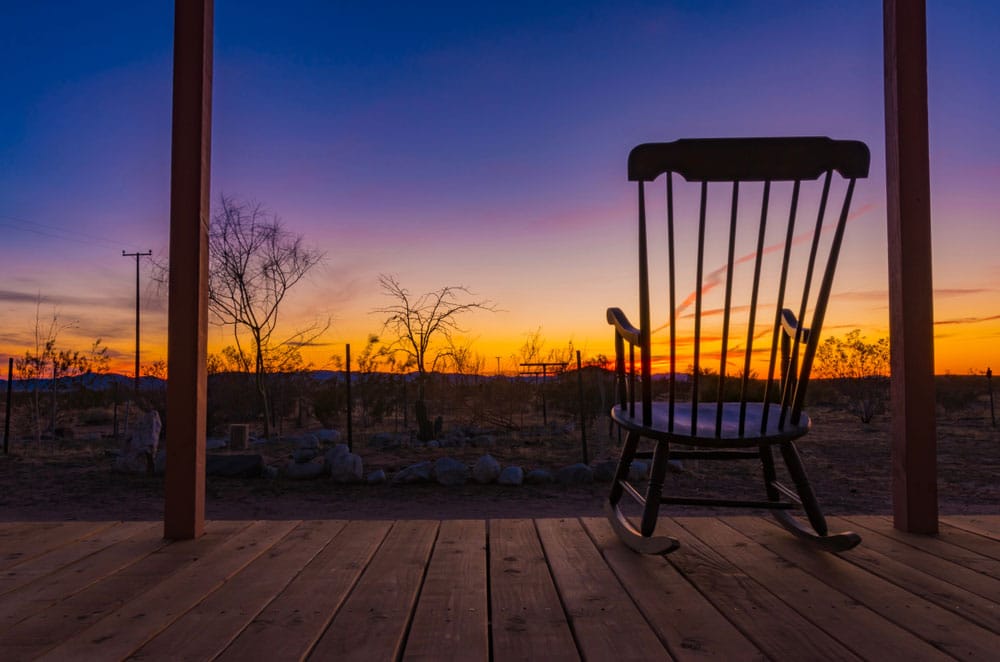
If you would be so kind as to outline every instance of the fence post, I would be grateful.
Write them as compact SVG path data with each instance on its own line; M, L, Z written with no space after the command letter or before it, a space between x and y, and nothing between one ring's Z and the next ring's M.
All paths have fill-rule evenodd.
M3 449L4 455L8 455L9 445L10 424L12 405L12 376L14 360L13 357L9 357L8 366L8 375L6 393L6 402L4 430Z
M992 370L988 367L986 371L986 375L989 395L992 426L996 428L996 422L994 396L992 386ZM9 393L8 398L9 400ZM8 409L9 411L9 404Z
M581 357L581 353L577 349L576 357L578 380L580 423L581 440L583 461L584 464L589 464L588 450L586 437L585 422L585 416L584 393Z
M346 382L347 434L349 452L353 452L352 415L353 405L351 393L351 369L350 344L348 343L345 350L345 363L346 369L345 376Z

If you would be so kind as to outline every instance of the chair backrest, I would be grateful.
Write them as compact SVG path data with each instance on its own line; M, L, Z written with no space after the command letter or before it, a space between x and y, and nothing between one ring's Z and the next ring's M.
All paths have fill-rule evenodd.
M651 418L653 360L665 350L666 358L656 372L668 374L671 426L677 394L690 383L692 417L697 415L701 387L717 378L716 436L721 436L722 401L740 401L740 437L743 429L747 401L764 403L765 420L771 405L781 403L780 424L798 424L813 361L822 328L856 180L868 176L869 152L864 143L817 137L682 140L638 145L629 155L627 176L638 184L641 398L645 425ZM667 283L666 293L652 302L667 307L667 315L654 314L651 306L650 245L665 243L667 261L653 263L653 269L667 267L654 281ZM662 204L666 235L647 233L647 220ZM646 184L662 178L665 183L665 199L646 198ZM654 334L665 336L654 343Z

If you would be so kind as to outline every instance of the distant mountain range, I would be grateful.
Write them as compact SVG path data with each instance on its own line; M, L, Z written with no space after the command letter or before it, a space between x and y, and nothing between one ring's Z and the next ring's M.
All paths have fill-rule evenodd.
M124 389L132 389L134 384L134 377L117 374L105 374L87 373L72 377L61 377L57 379L59 390L70 390L74 388L85 388L91 390L110 390L117 384ZM52 382L51 378L22 380L14 379L12 385L12 392L28 392L36 389L45 391L51 389ZM143 376L140 380L140 388L144 390L156 390L165 389L166 381L155 377ZM0 391L5 391L7 386L7 380L0 378Z

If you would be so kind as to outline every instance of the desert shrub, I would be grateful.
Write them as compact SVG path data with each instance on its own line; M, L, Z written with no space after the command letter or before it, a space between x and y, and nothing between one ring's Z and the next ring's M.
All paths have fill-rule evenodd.
M886 336L869 343L858 328L841 337L829 337L817 348L815 373L817 377L830 379L835 387L847 398L851 411L857 415L863 423L868 424L876 415L884 412L888 394L889 354L889 340Z

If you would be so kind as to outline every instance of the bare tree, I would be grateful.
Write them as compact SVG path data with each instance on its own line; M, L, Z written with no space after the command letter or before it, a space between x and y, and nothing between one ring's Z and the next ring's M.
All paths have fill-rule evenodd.
M271 406L267 384L267 373L280 367L300 347L316 339L329 327L329 322L320 322L295 330L283 338L274 338L279 324L279 310L288 293L323 257L322 253L304 245L303 237L286 230L279 217L258 203L240 201L222 195L220 208L214 214L209 238L210 264L209 307L217 324L231 328L235 344L234 354L245 359L245 365L252 370L263 413L266 437L271 433Z
M383 331L396 339L389 344L390 349L396 350L413 360L418 372L418 394L415 408L419 430L418 435L422 441L434 438L434 429L426 409L425 392L428 363L433 370L436 359L446 353L450 341L456 335L464 332L459 323L459 318L464 314L478 310L494 312L498 309L491 301L484 299L474 299L474 294L465 286L446 286L414 297L393 275L381 274L378 280L385 296L393 301L390 305L374 309L373 312L385 315Z
M22 357L15 359L19 379L30 381L30 418L36 443L40 441L42 433L41 388L44 379L50 379L51 410L49 415L48 430L55 433L57 422L57 395L59 388L59 380L83 376L90 372L103 372L107 370L109 362L108 348L102 345L102 339L95 340L88 352L57 347L60 332L76 327L76 322L61 322L57 311L53 310L51 318L47 323L43 322L40 312L41 297L37 300L33 336L33 348L26 350Z

